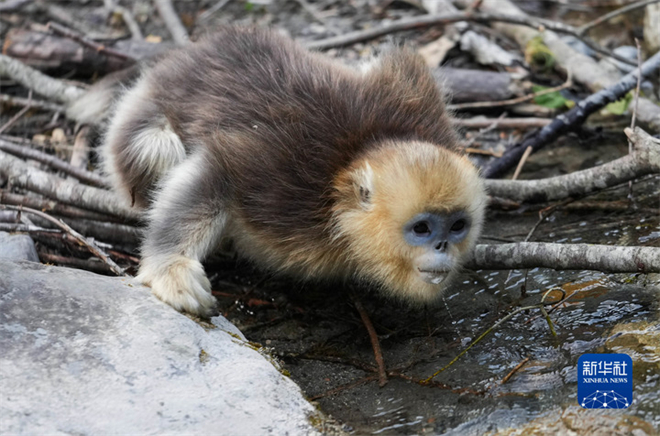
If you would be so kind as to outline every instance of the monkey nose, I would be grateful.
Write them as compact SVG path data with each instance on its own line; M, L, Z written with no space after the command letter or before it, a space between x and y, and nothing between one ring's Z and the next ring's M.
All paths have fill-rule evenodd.
M447 247L447 241L441 241L435 246L435 250L442 252L446 251Z

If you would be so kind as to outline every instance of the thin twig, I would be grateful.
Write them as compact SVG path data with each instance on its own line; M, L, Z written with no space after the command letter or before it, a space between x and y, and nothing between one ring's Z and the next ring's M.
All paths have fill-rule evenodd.
M0 128L0 134L2 133L16 123L31 107L32 90L29 90L28 104L24 107L9 120L2 126Z
M126 25L130 32L133 40L140 41L144 39L143 35L139 26L139 25L129 10L121 6L116 4L114 0L104 0L104 5L106 9L112 13L121 15L123 21Z
M51 222L76 239L80 244L84 246L93 254L107 264L114 273L120 276L126 276L127 274L102 250L91 240L89 240L66 224L60 220L58 220L43 212L33 209L20 206L0 205L0 209L18 211L33 214Z
M495 123L496 123L496 128L505 129L519 129L540 128L546 126L552 122L552 118L537 118L533 117L523 118L511 118L497 119L482 117L476 117L474 118L451 118L450 121L455 126L469 128L487 128Z
M577 30L580 35L584 35L588 31L594 27L599 25L615 17L637 9L642 8L648 5L660 2L660 0L644 0L624 6L616 10L606 14L583 25L577 28Z
M230 0L219 0L218 2L208 9L201 14L199 16L197 20L198 24L202 23L209 19L210 17L221 9L227 4L228 4Z
M173 6L171 0L154 0L157 9L166 26L170 32L175 43L181 46L188 44L189 40L189 36Z
M357 311L358 311L363 323L368 331L378 369L378 373L379 385L382 387L388 383L386 369L378 336L367 313L358 297L351 293L351 298Z
M132 56L114 49L95 42L87 38L83 35L54 22L50 21L47 25L47 29L54 31L55 33L75 41L98 52L124 60L136 62L136 59Z
M525 102L550 93L557 92L572 86L572 81L570 73L569 73L566 81L561 85L543 90L538 92L523 96L507 100L494 101L472 102L456 104L452 104L447 106L449 110L457 110L477 108L488 108L514 105Z
M4 189L0 189L0 204L20 205L28 207L61 216L84 220L110 222L117 223L126 221L112 216L94 212L67 205L35 195L24 195L12 193Z
M642 63L641 58L641 47L638 39L636 37L635 39L637 50L638 72L637 82L635 90L634 99L633 111L631 119L630 129L633 130L635 129L636 118L637 114L641 81L641 67ZM628 197L631 205L634 205L633 188L633 184L632 179L629 183L629 188ZM629 138L628 142L629 154L633 154L633 142Z
M513 176L511 180L517 180L518 177L523 167L526 162L532 151L532 147L531 146L526 149L517 166Z
M109 184L102 176L72 165L52 155L33 149L18 145L0 138L0 150L4 151L13 155L43 163L68 174L83 182L99 187L109 188Z
M504 384L530 360L529 356L524 359L518 364L501 380L500 384Z
M627 64L631 64L630 60L604 49L589 39L580 34L576 28L562 23L543 19L521 16L497 14L471 13L428 15L400 19L388 24L365 30L352 32L343 35L306 43L309 48L320 50L344 46L373 39L391 33L416 29L422 29L433 26L444 25L464 21L484 23L497 22L502 22L521 25L537 29L546 29L573 36L579 39L592 49L597 52Z
M64 112L64 106L53 103L46 101L31 99L23 98L4 94L0 94L0 103L12 106L26 106L29 104L31 108L36 109L57 112Z

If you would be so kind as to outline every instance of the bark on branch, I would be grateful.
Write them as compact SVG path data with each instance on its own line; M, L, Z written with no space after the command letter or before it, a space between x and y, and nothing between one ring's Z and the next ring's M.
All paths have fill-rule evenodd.
M569 111L558 116L547 126L507 151L503 157L494 162L484 170L484 177L493 178L499 176L517 164L525 151L530 145L535 152L558 138L561 134L579 126L586 120L588 116L607 105L619 99L636 86L639 70L635 70L625 76L615 84L591 95L578 103ZM660 51L646 61L641 68L641 77L645 79L660 68Z
M64 180L58 177L30 166L25 162L4 152L0 151L0 175L11 179L12 184L57 200L61 202L82 208L124 218L139 220L141 215L138 211L124 206L114 194L108 191Z
M633 153L605 164L599 166L565 175L535 180L486 180L487 189L492 196L523 202L542 202L551 201L573 197L581 197L591 193L651 174L660 173L660 140L654 138L638 127L633 131L627 127L625 133L635 145Z
M50 99L56 100L63 103L71 103L80 97L84 94L84 90L45 75L34 69L26 66L19 61L5 55L0 54L0 75L5 75L17 81L27 88Z
M610 273L660 273L660 248L654 247L634 247L603 245L542 243L521 242L508 244L480 245L476 246L471 259L465 267L472 269L523 269L539 267L561 270L595 270Z

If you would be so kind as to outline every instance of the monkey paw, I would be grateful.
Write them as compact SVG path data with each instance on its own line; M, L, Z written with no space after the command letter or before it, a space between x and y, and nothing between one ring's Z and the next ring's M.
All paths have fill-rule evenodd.
M207 318L216 314L216 299L212 296L210 283L200 262L184 256L170 256L166 259L158 258L147 258L143 259L137 279L151 288L154 295L177 310Z

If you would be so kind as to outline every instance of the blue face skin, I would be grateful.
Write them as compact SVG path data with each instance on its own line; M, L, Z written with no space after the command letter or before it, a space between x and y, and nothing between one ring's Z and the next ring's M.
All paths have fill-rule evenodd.
M469 232L471 224L469 216L463 211L457 211L449 214L427 212L418 214L403 226L404 237L407 243L413 246L418 246L426 248L425 253L418 258L416 265L424 280L438 285L447 273L451 270L455 262L448 249L449 245L459 243L465 239Z

